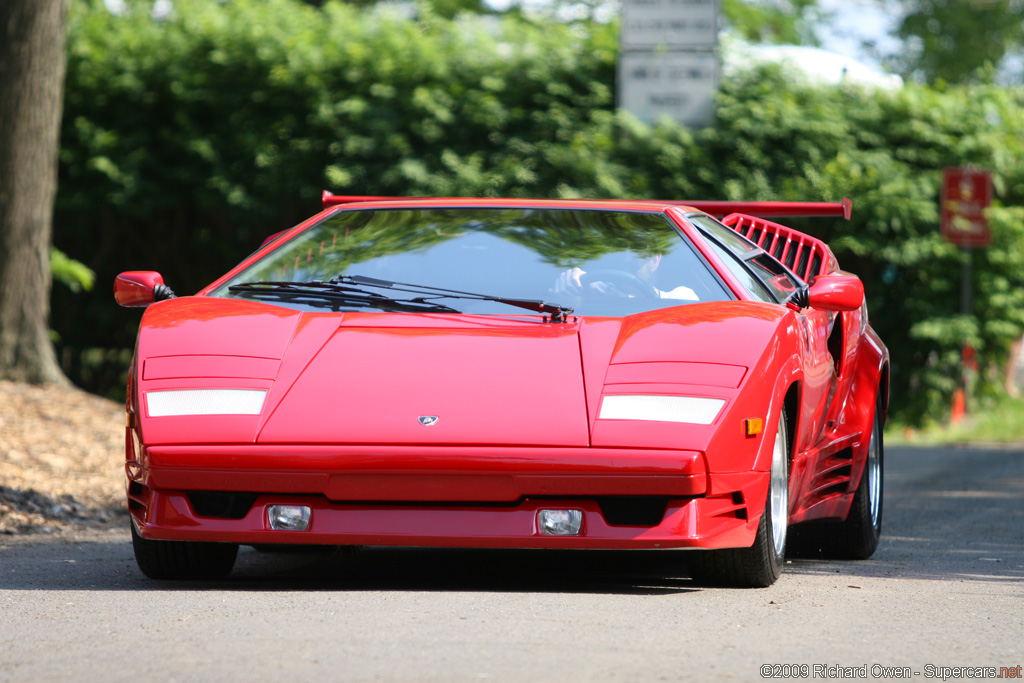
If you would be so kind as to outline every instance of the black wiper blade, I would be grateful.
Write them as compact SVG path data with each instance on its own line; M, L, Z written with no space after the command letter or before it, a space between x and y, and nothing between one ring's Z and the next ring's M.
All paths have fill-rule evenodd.
M550 315L552 322L565 322L568 315L573 314L573 308L540 300L504 297L416 284L391 281L358 275L342 275L331 279L328 283L368 286L428 295L411 300L425 302L429 298L453 298L491 301Z
M257 281L241 283L229 286L229 291L243 291L241 292L292 290L299 292L321 292L351 293L369 297L387 299L383 295L353 287L346 287L333 283L314 280L312 281Z
M340 285L336 283L317 281L302 282L256 281L228 286L229 291L257 296L267 296L280 299L316 298L338 303L342 305L360 308L376 308L384 311L459 313L459 310L442 304L420 299L396 299L362 289Z

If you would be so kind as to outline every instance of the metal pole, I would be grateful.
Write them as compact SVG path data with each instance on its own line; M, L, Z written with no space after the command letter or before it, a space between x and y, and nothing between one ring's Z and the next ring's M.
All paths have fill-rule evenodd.
M965 257L962 265L961 284L961 314L968 316L972 314L973 306L973 287L972 283L973 275L973 250L969 247L962 247Z
M961 361L961 379L962 385L954 394L953 412L950 420L955 424L967 413L973 392L971 367L974 357L973 350L966 344L962 350ZM973 296L972 276L973 266L973 251L971 247L962 247L965 257L962 265L961 282L961 315L968 316L972 315L973 304L972 300Z

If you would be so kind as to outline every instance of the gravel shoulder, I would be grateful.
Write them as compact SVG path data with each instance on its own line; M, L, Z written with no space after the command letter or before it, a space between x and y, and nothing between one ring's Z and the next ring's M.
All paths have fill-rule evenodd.
M0 535L50 534L59 536L80 534L88 530L124 525L126 519L123 488L124 406L77 389L53 385L36 386L0 380Z

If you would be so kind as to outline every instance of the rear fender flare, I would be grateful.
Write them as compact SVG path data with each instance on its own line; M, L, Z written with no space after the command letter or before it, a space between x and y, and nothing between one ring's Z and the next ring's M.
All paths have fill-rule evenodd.
M853 448L853 466L851 472L851 491L855 489L860 480L869 446L875 411L880 407L882 411L881 424L884 428L888 408L889 386L889 359L888 352L878 339L877 335L869 328L870 333L864 335L861 341L862 349L852 370L852 379L850 388L849 399L844 407L841 420L849 424L851 431L860 433L861 437Z

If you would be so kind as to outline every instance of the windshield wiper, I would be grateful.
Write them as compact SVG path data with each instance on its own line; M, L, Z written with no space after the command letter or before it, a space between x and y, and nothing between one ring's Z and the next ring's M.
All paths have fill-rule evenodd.
M567 316L573 313L573 308L540 300L503 297L423 285L383 280L359 275L341 275L327 281L332 284L369 286L424 295L410 301L427 303L428 299L441 298L449 298L491 301L550 315L552 322L566 322Z
M396 299L372 292L331 282L314 281L305 282L258 281L237 284L229 286L229 291L257 297L265 297L286 300L301 298L312 298L356 308L374 308L386 311L401 312L421 312L462 313L457 309L420 298L410 299Z

